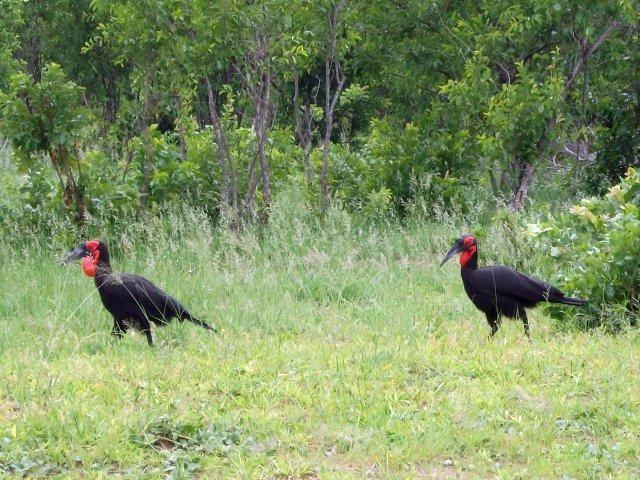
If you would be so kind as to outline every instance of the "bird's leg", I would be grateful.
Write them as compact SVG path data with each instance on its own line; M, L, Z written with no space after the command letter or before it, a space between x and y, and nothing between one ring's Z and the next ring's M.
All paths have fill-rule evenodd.
M491 332L488 338L492 338L496 333L498 331L499 325L498 317L496 316L487 314L486 317L489 324L491 328Z
M127 325L123 322L122 321L115 318L114 317L114 322L111 334L117 339L121 339L125 334L127 329Z
M491 329L490 338L494 336L497 332L499 327L498 327L497 323L493 323L491 326Z
M146 336L148 343L150 347L153 347L153 341L151 332L150 327L149 329L143 330L142 331Z
M153 346L153 341L151 331L151 325L149 321L146 317L139 317L138 320L139 331L145 334L148 342L149 346Z
M521 314L521 318L524 326L524 331L527 338L530 338L530 330L529 325L528 318L525 311L523 309L520 314Z

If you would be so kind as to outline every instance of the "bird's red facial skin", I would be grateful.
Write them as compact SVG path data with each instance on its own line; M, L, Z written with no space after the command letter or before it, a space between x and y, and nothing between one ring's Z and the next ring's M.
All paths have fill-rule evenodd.
M91 254L91 256L87 256L83 258L82 263L82 269L85 274L90 277L94 277L95 275L96 266L98 262L100 254L99 249L98 251L99 242L95 240L90 241L86 242L85 247Z
M95 240L90 241L86 242L86 248L91 254L93 258L93 261L94 265L98 263L98 261L100 254L99 249L98 251L99 242Z
M465 247L461 253L459 261L461 266L464 267L477 251L476 242L475 237L469 236L464 238L463 243Z
M93 240L86 242L85 247L87 250L93 254L97 251L99 245L99 241Z

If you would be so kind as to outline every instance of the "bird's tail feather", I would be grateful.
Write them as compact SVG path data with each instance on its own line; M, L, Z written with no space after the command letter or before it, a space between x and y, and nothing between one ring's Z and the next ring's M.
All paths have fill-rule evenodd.
M215 333L218 331L215 328L210 326L209 324L191 316L191 315L187 314L182 317L182 320L188 320L195 324Z

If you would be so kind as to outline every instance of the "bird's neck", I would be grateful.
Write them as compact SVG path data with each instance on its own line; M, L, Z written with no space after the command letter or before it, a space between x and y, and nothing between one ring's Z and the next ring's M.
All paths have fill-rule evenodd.
M463 283L465 290L469 296L473 295L473 290L471 282L471 278L474 272L478 269L477 258L477 254L475 253L466 260L466 261L461 267L461 275ZM462 259L460 263L462 264Z
M96 266L95 275L95 281L96 285L102 285L105 279L113 273L112 269L108 261L99 261Z

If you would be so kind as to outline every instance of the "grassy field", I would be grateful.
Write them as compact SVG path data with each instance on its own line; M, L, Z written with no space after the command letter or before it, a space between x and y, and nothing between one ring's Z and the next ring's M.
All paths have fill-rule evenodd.
M526 341L520 323L506 322L493 341L487 341L488 325L464 294L455 262L439 269L438 262L457 233L457 228L420 226L359 231L346 216L335 215L324 229L309 228L297 219L279 218L264 237L247 232L239 236L201 226L182 231L156 229L143 244L122 243L113 260L114 269L144 274L183 301L194 313L219 328L218 336L190 324L175 324L154 331L157 346L149 348L143 335L130 334L118 343L110 338L111 319L102 306L91 280L83 276L78 265L61 266L58 259L69 250L0 247L0 477L93 478L268 478L273 479L430 478L638 478L640 474L640 336L635 329L619 335L559 331L541 311L532 314L532 340Z

